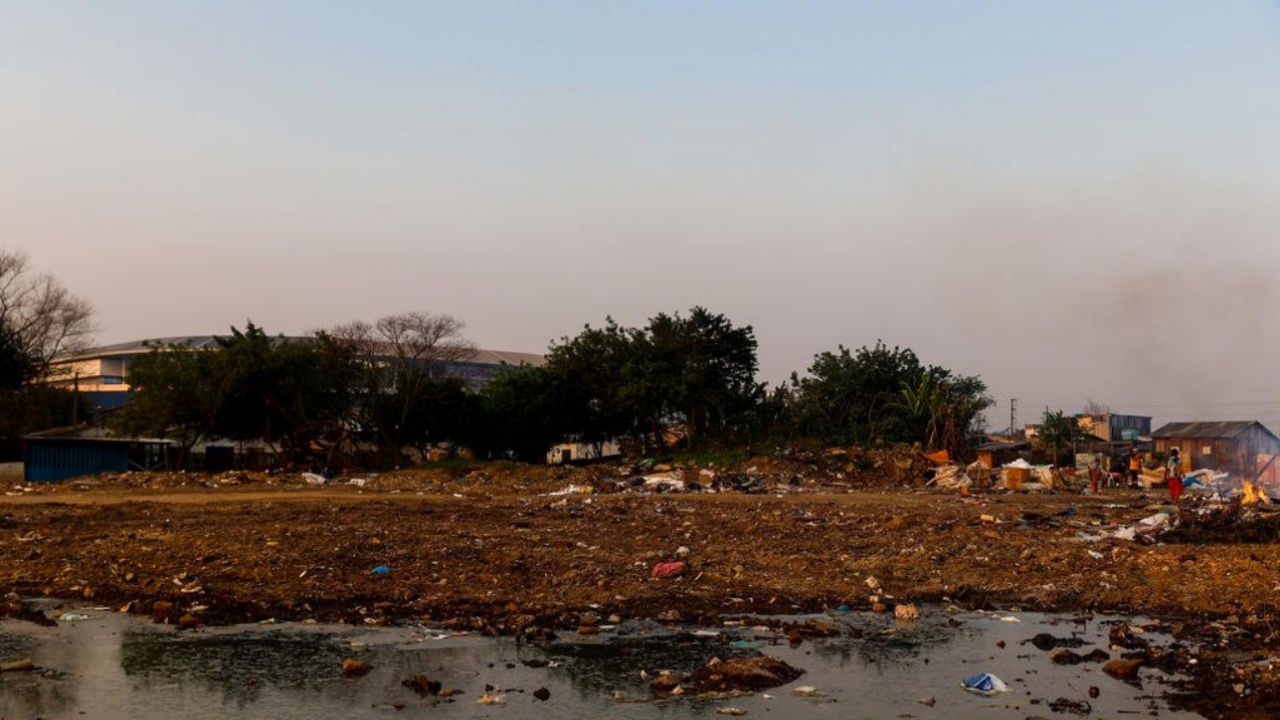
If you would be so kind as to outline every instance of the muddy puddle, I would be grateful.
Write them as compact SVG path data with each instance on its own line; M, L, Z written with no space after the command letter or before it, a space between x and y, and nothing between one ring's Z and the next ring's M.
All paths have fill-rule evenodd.
M0 663L29 657L44 671L0 673L0 718L43 718L384 718L427 715L452 718L631 718L722 717L725 710L782 718L909 718L955 720L1085 717L1098 718L1150 717L1191 718L1200 716L1170 710L1163 699L1167 677L1157 669L1143 669L1135 685L1105 675L1101 663L1054 664L1049 653L1026 641L1041 633L1084 640L1077 653L1108 649L1108 633L1116 619L1016 613L987 614L931 608L917 621L900 622L884 615L853 613L821 616L843 630L838 637L808 639L794 646L779 633L759 626L672 629L649 623L623 623L598 635L561 634L557 641L535 645L420 628L370 628L293 624L238 626L183 632L105 610L75 611L86 616L45 627L22 621L0 621ZM712 660L754 655L760 651L806 671L798 680L769 690L741 696L656 698L648 686L658 670L692 671ZM1007 683L1009 692L986 698L961 689L962 679L989 671ZM420 674L462 693L449 698L421 695L401 682ZM354 656L368 665L368 673L358 678L343 677L342 659ZM502 704L479 703L490 685ZM1155 645L1172 641L1156 631L1145 637Z

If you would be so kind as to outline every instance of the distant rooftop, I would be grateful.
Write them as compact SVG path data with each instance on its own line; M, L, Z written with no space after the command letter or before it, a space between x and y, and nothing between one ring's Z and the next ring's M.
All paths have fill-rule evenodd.
M1246 432L1255 426L1261 427L1264 431L1274 435L1266 426L1256 421L1217 421L1213 422L1180 422L1168 423L1161 427L1152 434L1152 438L1182 438L1227 439L1234 438Z
M219 338L228 336L200 335L198 336L176 336L144 339L105 345L90 348L74 354L58 358L62 362L92 359L115 356L128 356L146 353L159 346L182 345L195 349L206 349L215 347ZM540 366L545 364L545 356L534 353L481 349L477 349L469 361L477 364L498 365L503 364ZM296 340L305 339L299 337L287 337L286 339Z

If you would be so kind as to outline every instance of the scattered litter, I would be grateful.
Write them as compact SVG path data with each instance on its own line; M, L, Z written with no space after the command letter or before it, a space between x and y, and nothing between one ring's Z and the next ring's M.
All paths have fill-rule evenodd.
M20 660L4 663L0 663L0 673L7 672L31 672L38 668L30 658L26 658Z
M894 615L896 620L912 621L920 619L920 612L917 606L913 604L898 604L894 610Z
M359 659L352 657L348 657L343 659L341 667L343 675L347 677L359 677L366 674L370 671L371 667Z
M801 697L814 698L823 697L824 694L820 692L817 688L810 686L802 686L793 689L791 694Z
M477 699L477 703L487 705L505 704L506 700L505 695L501 693L500 689L493 687L487 687L483 695Z
M1008 692L1009 688L1003 681L994 675L989 673L982 673L966 679L962 681L961 685L965 690L986 696L990 696L1001 693Z
M656 563L652 570L651 577L657 579L666 579L678 577L686 573L688 568L687 564L682 561Z

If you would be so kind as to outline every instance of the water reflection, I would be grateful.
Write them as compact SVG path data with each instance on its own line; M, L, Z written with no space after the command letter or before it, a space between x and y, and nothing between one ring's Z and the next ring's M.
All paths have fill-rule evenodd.
M1020 643L1038 632L1076 633L1105 648L1106 628L1097 622L1083 626L1064 616L1020 615L1020 624L972 613L955 616L932 610L916 623L900 624L880 615L848 614L824 619L845 628L843 635L791 645L778 632L748 627L677 631L652 623L625 623L613 632L590 637L570 633L544 645L518 645L512 640L449 636L420 628L365 628L292 625L226 628L183 633L110 612L90 613L91 619L49 628L11 621L0 622L0 662L26 656L65 674L61 677L19 673L0 675L0 718L84 716L109 720L140 718L307 718L320 717L385 718L391 709L435 705L425 712L449 717L568 718L622 717L640 719L707 716L723 703L779 717L840 718L915 716L968 720L1044 715L1044 702L1099 684L1105 692L1093 703L1098 717L1151 712L1150 692L1107 679L1096 665L1054 666L1046 654ZM750 654L759 650L808 671L796 684L819 687L825 697L817 703L793 696L788 688L730 701L614 703L614 690L636 699L649 697L640 670L692 671L712 658ZM990 700L959 691L958 679L981 671L995 672L1016 691ZM466 693L449 702L421 697L400 685L403 680L420 673ZM357 680L341 677L341 660L354 655L373 666L370 674ZM505 688L505 708L476 704L487 683ZM534 699L532 690L548 687L552 698L545 704ZM1158 706L1160 717L1190 718ZM917 703L926 697L936 699L936 706Z

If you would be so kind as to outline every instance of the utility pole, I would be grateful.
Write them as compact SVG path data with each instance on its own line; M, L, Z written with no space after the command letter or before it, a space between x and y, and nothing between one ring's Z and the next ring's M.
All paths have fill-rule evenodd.
M1017 398L1011 398L1010 403L1010 418L1009 433L1011 440L1016 426L1016 410Z
M73 390L72 427L78 425L79 419L79 404L80 400L79 389L79 373L77 370L73 376Z

